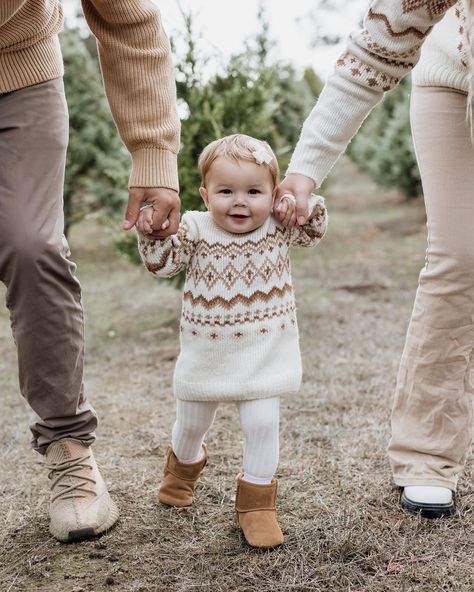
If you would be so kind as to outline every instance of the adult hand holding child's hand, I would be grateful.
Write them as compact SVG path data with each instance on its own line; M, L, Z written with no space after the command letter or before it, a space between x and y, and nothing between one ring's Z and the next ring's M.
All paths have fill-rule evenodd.
M138 230L152 238L158 239L166 237L176 233L179 225L180 207L180 202L179 195L175 190L160 187L156 188L136 187L131 187L129 193L129 198L123 226L123 230L129 230L136 225Z
M277 188L275 203L275 215L280 222L285 226L292 227L305 224L308 219L308 201L310 194L314 192L316 188L315 182L310 178L304 175L298 174L289 174ZM282 199L285 195L290 196L294 196L295 202L288 198Z

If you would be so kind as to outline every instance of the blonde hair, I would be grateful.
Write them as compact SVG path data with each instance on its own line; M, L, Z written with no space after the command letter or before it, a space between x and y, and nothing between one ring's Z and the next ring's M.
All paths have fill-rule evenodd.
M216 140L207 145L202 152L198 161L198 165L201 175L201 180L202 186L205 186L206 177L214 161L220 157L231 159L237 162L243 160L253 162L257 162L258 151L262 151L270 156L271 160L263 162L259 166L265 166L270 172L274 188L279 183L280 177L280 172L277 159L273 151L267 142L252 137L244 134L232 134Z

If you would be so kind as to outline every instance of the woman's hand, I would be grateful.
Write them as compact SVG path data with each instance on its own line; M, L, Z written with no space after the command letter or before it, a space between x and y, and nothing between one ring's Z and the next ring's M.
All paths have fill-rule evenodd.
M308 217L308 202L309 196L316 190L316 183L310 178L304 175L293 173L287 176L282 183L278 186L275 201L274 211L277 218L283 225L288 226L304 225L307 221ZM285 194L294 196L296 208L296 221L295 216L291 216L290 224L285 224L288 218L286 208L279 209L281 199ZM288 201L286 198L283 203Z

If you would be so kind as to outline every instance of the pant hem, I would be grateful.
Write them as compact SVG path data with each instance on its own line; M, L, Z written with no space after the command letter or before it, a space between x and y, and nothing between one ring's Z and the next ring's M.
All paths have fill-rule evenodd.
M427 477L423 478L420 477L416 478L398 478L394 477L393 480L396 485L400 487L411 486L435 486L444 487L449 489L454 492L456 491L456 483L448 479L438 478L431 478Z

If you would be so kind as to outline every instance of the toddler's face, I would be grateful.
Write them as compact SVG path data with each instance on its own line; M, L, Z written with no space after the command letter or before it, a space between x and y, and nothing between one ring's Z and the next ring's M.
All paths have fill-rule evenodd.
M274 199L274 189L271 174L267 167L253 162L242 160L236 161L219 156L212 164L206 177L206 187L200 187L200 193L216 224L226 231L233 233L247 233L261 227L271 213Z

